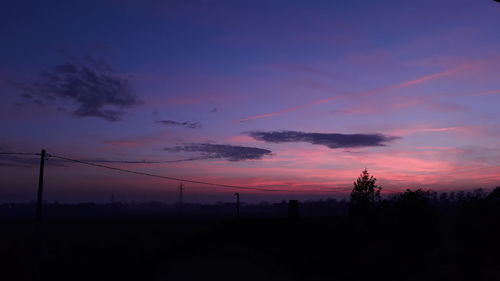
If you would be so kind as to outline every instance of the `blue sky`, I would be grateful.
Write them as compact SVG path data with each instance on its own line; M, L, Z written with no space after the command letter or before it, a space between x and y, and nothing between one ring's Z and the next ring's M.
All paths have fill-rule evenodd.
M441 191L496 186L499 180L500 152L498 103L500 99L500 36L500 5L493 1L451 1L210 1L15 1L4 3L0 13L0 34L3 43L0 55L1 127L0 149L6 151L38 151L44 147L50 152L80 159L118 161L108 165L177 177L289 191L274 195L256 191L249 194L254 200L343 196L361 170L367 167L389 191L423 187ZM64 167L50 166L48 180L53 186L47 200L100 200L118 189L125 199L149 200L161 197L165 201L175 200L177 182L159 181L66 163ZM22 160L8 158L1 161L2 192L6 200L30 200L36 180L36 165L15 165ZM234 191L193 184L186 187L193 201L222 200ZM80 70L78 79L66 84L54 84L48 77L76 77L75 73L59 67L68 65ZM124 160L166 161L192 159L197 160L159 164L124 164ZM253 138L251 132L279 133L270 142ZM385 142L358 142L372 136L388 136ZM290 131L304 133L298 136L285 133ZM200 124L192 129L186 124Z

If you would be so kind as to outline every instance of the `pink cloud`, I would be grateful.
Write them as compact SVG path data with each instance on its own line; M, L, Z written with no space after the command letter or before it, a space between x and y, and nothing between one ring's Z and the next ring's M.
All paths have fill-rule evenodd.
M235 135L237 136L232 136L226 139L226 142L231 143L259 143L259 141L257 141L249 136L245 135Z
M155 134L144 136L136 136L126 137L118 139L106 140L101 142L107 146L107 149L119 149L126 148L143 147L148 145L166 141L164 137L169 136L164 133L159 134Z
M396 97L391 97L390 101L378 99L374 99L366 100L361 104L356 106L349 109L336 111L334 113L338 112L344 114L377 114L392 113L397 110L401 110L410 107L421 104L429 100L429 98L417 97Z
M270 189L278 189L291 194L295 192L302 193L323 193L348 194L352 187L352 183L363 168L367 167L372 174L377 177L387 193L399 191L407 187L417 187L436 186L456 183L463 179L474 181L483 184L488 184L500 179L500 174L496 173L500 167L458 165L443 158L441 153L454 154L458 152L452 148L444 147L419 147L427 151L394 151L389 154L373 151L364 151L360 153L346 153L334 151L324 148L299 151L291 150L279 151L274 159L264 160L256 165L246 162L236 164L225 161L192 162L169 164L115 164L111 166L162 175L232 185ZM145 177L137 175L123 175L112 173L105 173L98 169L87 168L64 174L71 176L79 176L78 182L101 182L104 178L109 185L130 186L145 186L149 189L162 189L169 190L176 187L179 182ZM189 184L190 192L196 193L205 192L227 192L227 188L207 185ZM248 190L249 193L266 193L267 191ZM275 165L276 161L282 161L285 165ZM421 159L422 155L430 159ZM349 157L339 157L344 155Z
M171 105L186 105L199 104L207 101L208 100L204 98L194 97L168 97L164 99L164 102Z
M239 119L234 121L235 122L243 122L258 119L270 117L287 113L295 111L314 105L316 105L332 101L333 100L339 99L341 97L331 97L333 98L329 98L316 101L307 104L301 105L286 109L274 112L263 114L251 116Z
M438 102L433 102L431 103L430 103L426 106L428 109L433 110L439 112L458 112L465 111L466 109L466 107L462 105L452 103Z
M448 150L453 149L452 147L442 146L417 146L416 149L429 150Z
M286 70L294 72L300 72L317 76L321 76L327 78L338 78L338 76L331 73L315 67L307 66L309 65L297 64L268 64L261 67L261 68L281 71L282 70Z
M429 67L452 68L462 65L468 64L474 61L470 57L458 56L443 56L440 55L436 56L416 59L403 62L404 65L412 66Z
M444 71L424 76L397 84L381 88L354 94L354 96L366 96L376 94L387 91L411 86L417 84L436 79L452 75L484 65L486 61L484 60L480 60L470 63ZM353 97L353 95L341 95L333 97L324 99L311 102L301 105L269 113L255 115L235 120L235 122L243 122L257 119L266 118L291 112L315 105L325 103L342 98L346 98Z
M477 93L474 95L480 96L491 95L500 94L500 90L487 90L489 91L485 91Z
M398 129L389 131L388 134L393 135L401 136L405 136L420 133L435 133L454 132L467 133L471 133L472 129L468 127L459 126L449 127L434 128L425 126L415 126L417 127Z
M473 67L477 66L477 62L473 63L471 63L463 65L441 72L436 73L418 78L413 80L408 81L395 85L391 86L390 88L394 89L406 87L417 84L421 83L438 78L452 75L461 71L469 69Z

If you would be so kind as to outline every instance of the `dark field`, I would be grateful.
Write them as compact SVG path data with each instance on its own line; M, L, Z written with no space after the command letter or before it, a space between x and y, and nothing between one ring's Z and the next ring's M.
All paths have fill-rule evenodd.
M85 215L72 213L70 207L59 207L58 213L68 208L66 215L55 216L48 211L43 226L43 250L40 255L36 227L28 216L3 216L1 223L1 259L3 280L327 280L500 280L500 205L497 199L479 199L446 204L442 201L422 204L394 202L384 202L364 215L350 214L321 216L304 214L307 204L302 204L300 219L286 219L286 209L270 217L250 215L250 208L242 208L241 219L237 221L230 212L225 215L199 211L180 216L169 213L122 212ZM334 202L324 203L343 207ZM279 204L275 208L287 207Z

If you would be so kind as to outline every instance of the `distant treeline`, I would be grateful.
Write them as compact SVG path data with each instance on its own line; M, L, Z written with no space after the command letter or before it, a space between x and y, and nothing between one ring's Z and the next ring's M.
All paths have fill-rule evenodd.
M470 191L438 192L420 189L414 190L409 189L404 192L393 194L388 197L373 201L361 206L356 206L352 200L339 200L332 198L315 201L303 201L299 203L300 217L315 216L373 215L377 213L399 210L423 210L436 212L453 213L459 211L465 207L484 205L485 202L495 202L500 203L500 186L489 193L481 189ZM184 216L196 216L226 218L234 217L236 202L218 202L213 204L183 203L169 204L157 201L144 202L146 203L116 202L102 204L91 202L72 204L49 202L44 202L44 216L49 217L135 215L164 215L173 217ZM288 216L288 201L284 200L278 203L263 202L256 204L242 202L240 206L242 218L279 218ZM27 203L6 203L0 205L0 217L24 217L28 218L34 216L35 208L35 202Z
M236 219L236 203L196 204L169 204L154 202L136 204L117 202L105 204L88 203L72 204L44 203L43 245L44 249L42 278L33 278L33 266L39 262L39 228L34 224L35 204L0 204L0 249L4 280L69 280L94 280L97 275L99 280L212 280L248 280L384 280L388 281L413 280L439 281L446 280L500 280L499 259L500 245L500 186L491 192L482 191L437 193L429 190L410 190L384 198L361 190L355 200L338 200L304 201L299 203L300 218L288 218L289 202L250 204L241 204L240 220Z

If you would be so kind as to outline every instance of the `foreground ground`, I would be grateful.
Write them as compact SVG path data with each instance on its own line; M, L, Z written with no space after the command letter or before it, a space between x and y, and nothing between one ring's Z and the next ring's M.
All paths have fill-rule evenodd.
M220 280L365 280L369 279L400 280L500 280L500 220L498 202L488 203L481 201L482 206L472 205L449 212L426 207L387 207L381 210L375 210L368 216L310 216L293 220L285 218L265 218L251 219L244 216L239 220L230 217L190 216L177 217L159 214L130 214L46 217L41 233L29 217L1 217L0 248L3 280Z

